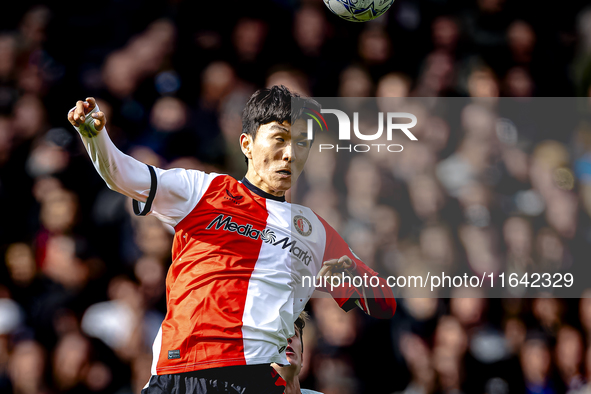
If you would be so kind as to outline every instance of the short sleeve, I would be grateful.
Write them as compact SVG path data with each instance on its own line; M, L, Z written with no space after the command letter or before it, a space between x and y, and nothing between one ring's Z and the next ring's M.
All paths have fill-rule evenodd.
M141 216L149 214L153 216L158 217L161 221L174 227L195 208L205 193L214 178L220 174L213 173L209 174L198 170L189 170L178 168L165 170L148 166L151 177L151 186L148 197L145 203L134 200L134 213Z

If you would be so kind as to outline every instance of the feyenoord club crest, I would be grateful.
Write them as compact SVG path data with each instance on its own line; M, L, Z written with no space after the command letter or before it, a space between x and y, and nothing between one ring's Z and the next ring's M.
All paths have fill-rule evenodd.
M309 220L303 216L299 215L295 215L297 216L294 216L293 221L295 227L298 233L303 236L308 236L311 234L312 230L312 226Z

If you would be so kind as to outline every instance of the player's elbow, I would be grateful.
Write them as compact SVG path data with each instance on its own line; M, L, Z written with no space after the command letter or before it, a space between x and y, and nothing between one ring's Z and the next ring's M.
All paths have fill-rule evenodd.
M105 183L108 188L113 191L121 193L118 187L114 184L110 182L106 181Z
M113 191L127 196L126 190L123 186L123 182L117 180L114 176L101 174L104 181L106 185L109 189Z
M396 311L397 305L396 300L392 298L393 299L383 299L383 303L379 303L376 307L373 308L371 315L377 318L382 319L391 319L394 315Z
M110 173L108 168L96 167L99 174L105 183L108 188L113 191L121 193L121 189L118 185L116 181L114 176Z
M105 183L108 188L113 191L121 194L126 195L126 194L123 189L118 185L115 183L111 181L106 181Z

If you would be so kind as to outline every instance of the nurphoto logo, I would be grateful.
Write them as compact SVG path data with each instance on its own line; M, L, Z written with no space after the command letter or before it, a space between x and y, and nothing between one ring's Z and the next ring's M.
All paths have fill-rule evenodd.
M385 129L387 141L392 141L393 131L402 131L411 141L417 141L417 137L409 130L417 124L417 120L416 116L410 113L402 112L378 112L378 128L376 132L372 134L366 134L361 132L359 126L359 112L353 112L353 125L352 129L350 117L343 111L336 109L330 109L322 108L319 113L316 111L304 113L311 117L307 121L307 137L310 141L314 139L314 123L318 124L321 131L328 130L327 122L321 114L332 114L336 116L338 123L338 137L339 141L351 141L351 129L359 140L366 141L375 141L381 138ZM338 153L339 151L358 152L368 152L374 148L379 152L381 148L390 152L402 152L403 146L399 144L373 144L351 144L347 145L319 144L319 151L335 149ZM398 123L402 119L406 119L411 121L404 123Z

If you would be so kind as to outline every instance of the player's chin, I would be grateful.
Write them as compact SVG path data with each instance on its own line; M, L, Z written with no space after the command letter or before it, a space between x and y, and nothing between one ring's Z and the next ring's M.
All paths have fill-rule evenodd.
M274 190L285 192L290 189L292 184L292 180L291 177L281 177L279 178L274 180Z
M298 365L299 361L297 357L294 353L287 352L286 355L286 357L291 367Z

